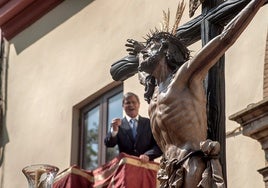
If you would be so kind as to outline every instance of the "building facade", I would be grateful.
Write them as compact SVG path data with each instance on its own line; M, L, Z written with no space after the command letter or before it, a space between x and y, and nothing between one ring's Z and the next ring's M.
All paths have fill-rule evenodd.
M1 128L2 134L1 148L0 187L5 188L27 187L26 179L20 170L26 166L32 164L50 164L59 167L61 171L75 164L87 169L103 164L117 154L116 149L107 151L104 145L103 140L113 116L122 116L121 101L123 93L130 91L137 93L141 100L141 114L148 117L147 110L148 105L143 99L144 87L139 84L137 74L124 82L114 82L110 75L110 68L112 63L127 55L125 48L126 39L132 38L141 41L151 29L157 28L162 20L162 10L170 9L171 17L175 14L178 0L167 1L163 0L145 1L116 0L112 1L103 0L89 1L66 0L60 3L33 23L15 35L3 40L2 75L3 123ZM265 156L260 144L255 140L240 134L237 123L228 119L229 116L251 104L263 99L264 69L267 58L268 6L264 6L258 13L238 40L225 54L226 87L226 150L228 187L234 188L239 187L249 188L254 187L264 187L263 179L257 170L265 166ZM198 42L189 47L193 54L200 49L202 43ZM185 23L190 20L187 7L181 23Z

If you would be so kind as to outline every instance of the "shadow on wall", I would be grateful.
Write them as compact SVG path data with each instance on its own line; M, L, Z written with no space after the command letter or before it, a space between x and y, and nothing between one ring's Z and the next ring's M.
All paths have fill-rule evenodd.
M93 2L93 0L79 0L81 1L73 0L65 0L65 1L49 12L44 16L27 28L11 40L10 43L14 44L17 54L21 52L29 46L37 41L55 28L60 25L73 16L89 4ZM28 32L23 32L26 31Z

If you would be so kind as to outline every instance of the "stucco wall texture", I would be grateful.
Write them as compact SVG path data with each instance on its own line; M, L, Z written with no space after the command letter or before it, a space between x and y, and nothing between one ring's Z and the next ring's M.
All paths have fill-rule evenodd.
M67 12L71 12L83 1L67 0L61 4L17 36L10 43L8 62L7 108L6 125L10 142L6 145L4 162L1 168L1 187L8 188L27 187L27 182L20 169L30 164L43 163L53 164L63 170L71 165L77 160L76 151L72 146L73 142L77 142L78 137L73 137L73 132L78 130L77 105L94 95L102 92L116 84L112 79L109 72L111 64L117 60L127 55L124 45L128 37L142 41L151 28L158 27L162 19L162 10L170 9L173 18L177 6L178 0L134 0L115 0L111 1L103 0L94 1L88 4L67 19L63 19ZM226 128L228 132L239 126L227 118L252 103L259 102L263 97L263 78L268 20L268 6L261 9L242 35L226 54ZM265 165L263 150L258 142L241 134L227 139L227 161L228 187L233 188L244 187L242 188L264 187L262 176L256 171ZM131 91L137 93L143 100L143 93L144 89L139 83L137 75L124 82L124 92ZM147 116L147 103L142 100L141 114ZM194 55L200 48L200 42L189 47ZM181 23L189 21L187 8ZM56 27L52 27L55 22L60 19L64 20ZM51 28L49 32L39 35L47 27Z

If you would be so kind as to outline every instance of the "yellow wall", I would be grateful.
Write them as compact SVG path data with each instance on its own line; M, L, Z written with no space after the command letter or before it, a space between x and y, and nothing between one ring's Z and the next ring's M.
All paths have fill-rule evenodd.
M268 6L261 8L251 24L246 29L237 41L226 54L226 115L227 119L231 115L246 108L248 104L260 102L263 98L263 78L265 54L266 38L268 30L268 19L266 19L268 14ZM264 187L263 176L256 171L257 170L265 166L265 156L260 144L257 141L243 135L239 135L227 139L226 145L227 151L228 183L230 188L243 187ZM240 125L232 121L228 120L226 122L226 127L227 131L231 131Z
M66 13L84 2L75 0L64 1L64 2L34 24L10 41L10 49L8 75L7 128L10 141L6 146L4 163L1 168L2 179L0 185L5 188L27 187L26 179L21 172L22 168L30 164L41 163L47 163L57 166L62 170L71 165L75 154L71 154L72 138L72 130L77 124L76 113L73 114L73 108L92 95L114 82L109 73L111 64L126 55L124 44L129 37L140 40L154 27L158 27L162 17L162 10L170 9L173 16L178 0L157 0L151 1L137 0L133 1L127 0L116 0L112 1L102 0L94 1L54 28L50 24L60 18ZM252 23L238 41L226 54L226 117L242 109L251 103L260 101L262 97L263 70L265 45L268 21L268 7L266 6L258 14ZM258 142L241 135L227 139L227 166L229 187L234 188L241 187L245 188L264 187L262 176L255 170L264 167L264 154ZM137 76L135 76L124 83L124 91L133 91L143 98L143 88L138 82ZM142 99L142 106L141 113L147 116L147 104ZM239 125L227 120L227 130L231 130ZM44 35L37 37L35 33L42 33L46 25L52 29ZM190 20L186 11L182 23ZM193 45L191 49L195 51L199 45Z

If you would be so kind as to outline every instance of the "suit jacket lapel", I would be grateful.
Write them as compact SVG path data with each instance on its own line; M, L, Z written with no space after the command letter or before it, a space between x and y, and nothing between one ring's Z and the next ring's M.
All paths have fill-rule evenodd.
M138 124L137 129L137 133L136 140L139 140L140 135L144 134L143 131L144 126L142 126L143 124L143 120L141 116L139 116Z

